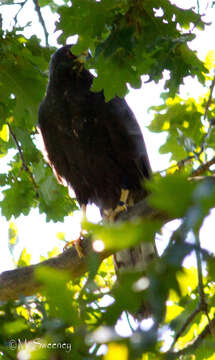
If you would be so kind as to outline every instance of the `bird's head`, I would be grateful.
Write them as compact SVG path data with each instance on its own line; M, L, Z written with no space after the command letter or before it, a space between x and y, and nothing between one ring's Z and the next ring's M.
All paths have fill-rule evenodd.
M72 45L65 45L54 53L51 59L50 68L50 77L58 75L64 75L68 74L68 71L72 71L73 69L76 73L77 71L81 71L81 67L83 70L83 58L84 58L83 54L79 56L77 56L73 55L71 51Z

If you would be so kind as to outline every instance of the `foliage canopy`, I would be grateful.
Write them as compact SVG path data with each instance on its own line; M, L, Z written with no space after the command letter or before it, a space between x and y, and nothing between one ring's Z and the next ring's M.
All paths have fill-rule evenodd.
M14 219L23 214L27 217L33 208L46 215L47 221L63 221L67 215L78 209L76 200L70 197L67 188L59 184L41 153L37 125L37 111L46 89L49 58L56 48L51 46L53 34L47 30L50 16L58 15L56 30L60 30L56 45L65 44L69 37L77 34L77 41L72 50L77 54L89 50L92 56L84 65L89 69L93 69L96 74L92 90L99 91L103 89L107 101L116 96L125 96L130 86L136 89L150 82L164 81L161 105L152 107L153 118L148 128L152 132L166 134L166 140L160 148L160 154L171 154L169 169L155 175L148 185L150 192L149 202L155 208L167 214L170 219L180 219L180 224L171 237L162 256L149 264L144 275L137 272L122 275L118 283L114 283L114 272L111 258L106 259L97 271L94 260L89 264L89 273L72 281L66 273L41 269L37 274L38 279L45 284L45 291L37 296L1 303L0 314L0 359L23 359L26 351L29 359L118 359L122 360L173 359L213 359L215 351L214 333L215 315L215 263L214 256L199 241L199 235L204 221L214 206L215 190L213 178L215 159L215 132L214 128L215 110L213 94L215 53L211 50L203 63L192 48L193 40L209 26L200 14L206 11L204 2L196 1L195 7L186 10L179 7L169 0L80 0L66 1L33 0L34 8L29 0L19 1L4 0L1 4L0 27L0 155L2 164L8 159L7 170L0 173L1 196L0 201L1 215L9 221L9 247L14 250L18 234ZM99 237L108 251L122 249L146 241L153 242L156 235L162 237L162 221L155 219L139 219L134 222L126 222L109 226L98 224L85 224L95 239ZM28 5L38 18L38 25L43 29L44 35L42 40L35 36L27 36L27 31L31 24L20 26L20 18ZM152 314L151 322L135 323L128 313L136 313L143 300L151 304ZM179 92L185 82L189 83L191 77L194 84L201 85L202 92L198 99L193 96L191 88L188 96L182 96ZM30 255L24 249L17 263L17 267L30 265ZM193 253L197 260L197 267L184 268L183 260ZM123 336L118 324L122 314L124 321L122 326L132 323L134 328L127 331L127 337ZM14 14L12 28L7 21L7 13L12 9ZM207 9L212 11L214 2L209 0ZM193 181L199 175L206 178L202 181ZM64 241L64 234L59 233L58 237Z

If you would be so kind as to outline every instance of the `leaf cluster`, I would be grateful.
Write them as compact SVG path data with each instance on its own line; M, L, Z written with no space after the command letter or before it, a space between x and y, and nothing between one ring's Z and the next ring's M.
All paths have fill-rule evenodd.
M17 217L21 214L28 215L31 209L38 206L41 213L46 213L47 219L56 221L62 220L70 212L76 208L74 201L70 199L66 188L58 184L50 168L46 164L40 152L35 145L38 141L37 120L38 108L45 91L47 80L46 72L51 51L40 46L39 40L34 36L27 40L23 35L18 35L15 30L12 32L2 32L0 40L0 65L2 70L0 76L0 152L1 158L7 156L9 160L8 164L9 170L0 174L0 184L3 189L2 193L4 197L1 203L2 214L9 220L12 216Z
M203 73L207 71L194 52L188 47L188 42L193 40L195 36L192 31L195 27L204 29L204 24L200 16L192 10L184 10L177 7L166 0L154 1L148 0L144 1L122 0L116 2L107 0L99 1L90 0L84 1L74 0L71 5L66 5L59 8L60 20L56 27L64 31L58 40L63 44L70 35L78 35L78 42L73 48L74 54L79 54L89 48L93 56L87 65L96 70L97 76L91 88L95 91L104 90L105 98L109 100L116 95L125 96L128 90L127 86L128 82L132 87L137 88L141 87L141 75L148 75L148 80L157 82L163 78L163 71L167 69L170 73L170 79L166 81L165 86L170 96L175 94L186 76L197 76L199 81L204 82Z

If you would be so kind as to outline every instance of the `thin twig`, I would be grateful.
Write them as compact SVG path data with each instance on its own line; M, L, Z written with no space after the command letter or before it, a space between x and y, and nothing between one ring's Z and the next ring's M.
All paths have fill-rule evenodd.
M5 4L5 3L1 2L0 5L1 6L6 6L15 5L19 5L22 3L18 2L13 2ZM26 0L26 1L27 1L28 0Z
M17 18L19 14L23 8L27 1L27 0L24 1L20 3L17 4L21 7L19 9L14 17L14 22L16 26L17 22Z
M202 268L201 253L201 249L200 242L198 234L195 234L196 249L195 250L197 263L198 277L199 292L200 300L200 306L202 310L206 310L207 308L207 306L205 298L203 280Z
M165 353L166 357L166 359L170 360L171 359L180 359L180 356L185 355L194 354L194 352L203 341L211 332L209 324L205 327L205 328L191 345L189 345L183 349L177 352L173 352L172 350ZM214 317L211 321L211 326L214 327L215 325L215 319Z
M208 321L210 329L212 335L215 336L215 333L213 327L211 323L211 320L208 313L208 305L205 297L203 279L202 269L201 252L201 247L200 243L199 236L198 234L195 234L196 250L195 250L197 262L198 278L199 293L200 299L200 304L199 304L202 311L206 314Z
M186 329L190 324L195 317L201 310L200 306L199 308L198 306L188 317L183 325L176 334L173 342L171 346L170 351L172 351L178 339L179 339Z
M205 106L205 110L203 119L205 120L207 117L208 111L210 107L212 100L213 91L215 86L215 75L210 86L210 94L207 102ZM212 121L209 121L209 127L208 131L205 135L202 142L201 149L199 153L202 153L206 144L207 139L208 139L211 134L213 128L213 124L214 125Z
M195 170L192 173L190 177L193 177L201 175L206 171L209 170L210 166L211 166L215 164L215 158L214 156L211 160L201 165Z
M180 169L184 167L186 163L196 158L195 157L194 155L193 155L191 155L187 157L186 158L179 161L175 164L165 169L155 172L155 174L161 173L171 170L175 168L179 168Z
M190 324L197 314L203 311L206 315L208 320L209 325L211 334L214 336L214 332L211 320L208 313L208 309L207 302L205 298L203 279L202 271L201 252L201 248L198 234L195 234L195 240L196 244L193 248L196 254L197 262L198 279L199 293L199 298L200 298L198 307L192 312L186 320L185 322L176 334L174 338L174 340L171 346L170 351L173 351L175 345L177 341L181 336ZM180 241L180 236L182 231L186 230L186 227L183 222L182 224L173 234L170 240L170 245L174 239ZM187 236L183 236L184 239ZM185 226L185 229L182 228Z
M92 352L92 355L95 355L101 346L101 344L95 344L95 346Z
M45 22L42 15L41 10L39 5L38 0L33 0L35 7L35 9L38 15L39 21L40 22L44 32L45 40L46 47L50 46L49 45L48 37L49 39L49 34L46 27Z
M209 318L208 309L207 303L205 297L203 281L202 269L201 254L201 248L199 238L197 234L196 233L195 238L196 243L195 250L197 261L198 278L199 292L199 296L200 298L199 305L189 316L181 328L175 336L174 340L171 346L170 351L173 351L175 345L180 336L183 334L186 329L190 324L197 314L202 311L206 314L208 321L208 326L211 334L214 336L214 332L213 325L214 327L213 321Z
M204 120L206 119L208 110L209 110L210 104L211 106L213 92L215 84L215 75L214 77L211 84L210 89L210 94L207 102L205 107Z
M197 0L197 9L198 15L200 12L200 7L199 0Z
M130 329L132 332L133 333L135 331L131 323L129 318L129 314L128 311L125 311L125 313L126 319Z
M19 155L21 159L23 168L29 175L32 183L35 189L37 195L38 191L38 186L35 181L33 175L31 171L26 163L24 158L22 149L17 139L15 134L12 129L11 125L8 123L7 123L9 130L10 133L13 139L17 149L19 153Z

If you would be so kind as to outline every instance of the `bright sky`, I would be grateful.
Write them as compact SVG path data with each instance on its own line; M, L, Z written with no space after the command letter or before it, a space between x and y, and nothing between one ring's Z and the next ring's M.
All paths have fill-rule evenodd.
M39 255L46 255L48 251L51 251L56 244L62 248L63 244L56 240L56 232L66 232L68 240L78 236L80 220L80 213L76 212L72 218L67 218L64 224L60 223L54 224L45 222L45 216L39 216L37 211L34 210L29 217L22 216L14 221L18 227L20 243L17 246L16 255L26 246L28 252L32 254L32 262L39 262ZM160 135L149 133L145 126L149 124L152 117L146 110L151 106L161 103L160 94L162 90L162 81L159 85L149 84L144 84L140 90L131 90L126 99L135 114L142 129L147 147L152 167L154 171L165 169L168 165L169 156L160 155L158 149L165 139L165 135ZM198 33L198 38L192 43L192 48L198 51L199 56L202 60L209 49L213 48L215 28L215 9L210 9L207 21L213 21L213 25L209 27L204 33ZM0 271L11 269L13 266L8 248L8 224L6 220L0 217L1 235ZM24 24L32 20L32 26L26 30L26 36L28 37L34 34L43 39L43 33L35 13L32 14L32 3L26 5L19 19L20 23ZM210 236L214 231L214 224L215 210L213 216L207 219L206 224L201 232L202 245L211 247L211 241ZM47 9L43 9L44 18L48 20L47 26L48 30L51 34L50 41L51 45L56 45L56 39L59 34L54 33L54 21L56 17ZM197 96L200 90L193 81L189 80L183 88L181 88L183 95L189 94L192 96ZM15 6L9 6L0 9L3 15L4 24L7 29L14 14L13 13ZM187 8L196 5L196 0L178 0L173 2ZM88 214L89 221L96 221L99 215L98 210L94 207L90 207ZM173 226L172 223L166 227L166 239L170 236ZM200 2L205 6L207 1Z

